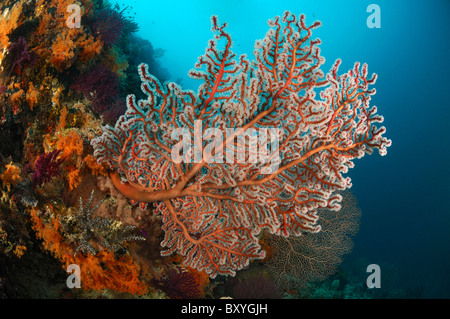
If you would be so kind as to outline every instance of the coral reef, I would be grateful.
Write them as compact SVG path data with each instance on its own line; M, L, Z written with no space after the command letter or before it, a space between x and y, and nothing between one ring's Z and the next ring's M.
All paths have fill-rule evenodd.
M60 232L61 224L50 208L43 212L33 208L30 211L30 215L36 235L43 240L43 246L49 251L58 259L64 262L64 269L72 264L81 265L81 277L83 281L83 289L87 291L94 290L100 291L107 289L141 295L147 292L146 284L139 279L140 272L140 268L129 255L116 256L113 251L103 250L94 255L89 253L85 254L80 253L76 254L78 248L74 249L72 245L65 240Z
M129 56L133 54L131 40L138 26L119 8L99 0L83 0L75 3L81 7L82 22L80 28L69 28L66 23L71 11L67 10L72 1L54 0L22 1L3 1L0 5L0 138L9 142L0 144L0 252L2 297L82 297L94 292L103 293L107 291L140 295L150 291L148 282L153 275L161 275L164 270L147 272L148 264L140 265L133 251L141 251L135 242L144 238L141 227L149 228L147 222L126 214L129 206L109 194L97 178L107 175L107 168L97 163L88 141L101 133L101 126L116 119L125 109L126 80L129 73ZM57 291L46 293L33 287L27 292L21 279L27 266L13 267L18 259L34 267L33 259L40 260L54 270L47 275L39 275L43 287L48 287L54 278L59 278ZM65 285L67 266L72 263L80 265L83 285L82 292L70 291ZM85 76L100 69L101 81L88 82ZM147 62L156 64L151 52L147 52ZM115 30L114 19L120 19L120 30ZM77 89L77 79L84 79L82 89ZM151 244L153 233L147 231L146 239ZM168 74L160 66L161 81ZM9 289L13 283L22 289ZM153 259L158 265L158 258Z
M262 231L285 237L319 232L321 228L318 224L320 208L339 212L342 197L338 192L351 187L351 178L343 176L355 165L352 161L376 150L383 156L392 142L384 137L385 129L376 125L384 120L369 103L375 90L369 87L375 83L376 75L369 77L366 64L355 63L353 68L342 75L337 75L341 60L336 61L326 76L320 68L324 61L319 49L320 39L311 40L313 30L320 26L320 21L307 26L303 15L298 18L287 11L282 18L277 17L269 22L271 28L263 40L257 41L255 49L256 60L251 62L244 55L237 59L231 48L231 37L225 30L226 24L220 25L216 16L212 17L212 29L216 36L189 75L203 81L197 93L183 90L173 82L162 83L150 73L148 65L142 63L139 68L143 92L148 98L138 101L134 95L127 96L127 112L113 126L103 127L103 134L91 142L100 163L107 163L111 170L110 177L119 192L145 209L148 203L154 203L155 212L162 216L164 235L162 255L180 254L184 265L208 273L213 279L218 275L235 275L236 271L248 266L251 260L264 258L265 254L258 242L258 237ZM251 139L255 132L268 135L267 127L275 129L271 142ZM251 152L245 153L259 143L262 150L259 159L251 160ZM227 132L226 138L219 139L214 132ZM174 150L182 151L179 143L183 143L183 155L174 156ZM218 141L214 147L210 141L213 134ZM244 135L244 140L235 141L238 135ZM275 152L272 145L276 142L279 146Z
M350 179L344 176L355 160L377 148L383 155L391 142L382 136L385 130L374 125L383 120L369 104L375 77L369 79L366 66L358 64L344 75L338 75L339 59L327 75L321 71L320 40L311 40L312 32L320 23L307 26L303 16L298 19L289 13L269 21L271 29L255 48L256 60L251 62L244 56L237 58L231 50L231 37L215 16L211 19L215 36L190 75L203 81L198 93L183 90L176 83L166 82L169 73L156 59L165 51L137 35L138 26L125 10L101 0L58 0L14 1L0 2L0 140L9 142L0 145L0 298L219 298L225 296L240 298L275 298L314 295L313 291L289 293L278 289L291 289L282 283L288 276L298 282L300 276L313 285L330 274L333 266L319 275L308 267L292 270L278 266L290 258L291 251L283 248L284 241L292 244L294 254L303 253L302 248L313 247L310 253L321 257L321 248L328 247L327 260L335 266L350 248L349 239L355 215L344 207L347 197L341 192L350 186ZM207 129L239 128L244 129L280 128L280 161L263 160L256 163L199 161L175 163L170 153L177 142L170 137L177 128L185 128L190 135L198 131L198 120ZM81 290L66 286L68 265L80 266ZM80 28L68 26L71 5L80 6ZM217 146L212 153L204 152L205 156L215 156L225 147ZM279 168L267 174L273 163ZM246 148L251 140L242 142Z

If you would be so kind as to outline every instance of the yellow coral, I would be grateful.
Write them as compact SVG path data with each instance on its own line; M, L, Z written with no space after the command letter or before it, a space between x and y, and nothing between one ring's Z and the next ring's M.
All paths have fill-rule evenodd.
M68 111L66 107L64 105L61 111L58 125L55 131L57 133L61 133L62 131L66 126L66 122Z
M64 87L60 86L56 89L53 89L52 101L52 105L55 106L60 106L60 96L63 90L63 88Z
M20 105L21 101L23 98L25 94L24 90L22 89L20 89L20 90L12 94L11 93L10 100L12 103L13 104L17 106Z

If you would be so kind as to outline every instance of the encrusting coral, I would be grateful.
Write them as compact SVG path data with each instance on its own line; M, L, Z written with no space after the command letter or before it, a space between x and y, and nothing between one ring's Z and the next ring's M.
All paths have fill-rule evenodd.
M0 254L8 258L21 257L34 250L28 247L36 244L33 232L42 242L42 253L48 252L61 262L63 270L72 262L81 266L83 291L101 291L105 290L141 294L148 292L149 288L140 266L129 250L129 242L145 238L138 229L143 223L139 220L130 225L115 216L124 216L117 209L114 198L108 196L97 217L90 204L92 200L89 196L92 192L105 197L96 181L98 176L107 176L107 167L96 162L89 141L100 133L104 121L114 121L125 109L124 99L126 93L121 89L128 74L130 47L129 38L137 29L136 24L127 16L125 11L99 0L81 0L74 4L80 6L82 17L81 28L69 28L66 21L71 13L67 9L74 2L67 0L43 0L31 1L22 0L18 1L3 1L0 5L0 138L11 142L0 144L0 175L1 179L0 222ZM91 100L92 92L109 92L101 89L102 82L91 83L89 89L79 92L71 88L77 78L87 74L95 66L107 76L101 79L115 81L113 100L105 100L105 95ZM79 198L86 199L88 205L76 206ZM121 25L116 34L114 24L120 20ZM145 236L151 239L151 232ZM91 227L95 228L94 236Z

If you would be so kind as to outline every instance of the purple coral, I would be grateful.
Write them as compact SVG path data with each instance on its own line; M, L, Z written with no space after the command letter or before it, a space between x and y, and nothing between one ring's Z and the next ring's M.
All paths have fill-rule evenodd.
M120 82L118 75L102 64L98 64L79 76L71 86L72 89L83 94L88 99L92 102L92 110L98 114L102 114L112 109L116 106L116 102L119 97L120 86Z
M36 60L36 55L28 51L28 44L24 37L19 37L17 41L13 42L8 48L8 54L7 58L10 65L10 70L8 76L10 76L17 66L20 70L25 63L34 64Z
M32 176L32 183L34 187L39 185L40 186L51 180L54 176L58 175L60 165L61 165L65 158L57 159L62 150L56 150L51 152L40 155L38 159L35 164L35 170Z
M118 98L111 106L107 111L103 112L103 117L105 122L114 123L116 122L120 115L124 114L126 110L126 106L125 99L121 98Z
M92 26L94 31L100 35L103 42L105 46L115 45L119 41L126 24L126 19L123 14L124 10L120 11L110 8L105 8L99 11L98 18L94 22Z

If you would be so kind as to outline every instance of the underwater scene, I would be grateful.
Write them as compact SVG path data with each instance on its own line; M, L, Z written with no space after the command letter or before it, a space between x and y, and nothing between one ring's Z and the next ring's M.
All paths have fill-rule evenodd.
M0 299L170 299L187 300L252 299L450 299L450 209L445 202L450 195L450 61L450 2L446 0L427 1L305 0L172 0L0 0ZM185 304L180 312L193 314L208 310ZM268 309L243 307L241 313L264 313Z

